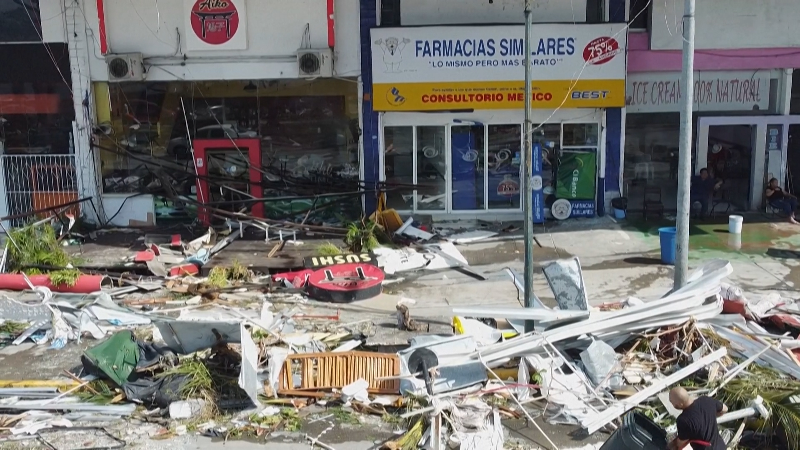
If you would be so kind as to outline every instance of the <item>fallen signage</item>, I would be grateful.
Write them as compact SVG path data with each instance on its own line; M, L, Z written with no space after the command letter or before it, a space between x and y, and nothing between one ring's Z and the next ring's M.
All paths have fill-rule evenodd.
M365 263L375 265L377 265L377 260L374 254L370 253L362 253L358 254L326 255L307 257L303 260L305 268L321 268L341 264L350 264Z
M373 264L342 264L330 266L313 272L308 276L306 289L309 296L317 300L338 303L347 303L358 300L365 300L379 295L382 290L382 283L385 277L384 272Z

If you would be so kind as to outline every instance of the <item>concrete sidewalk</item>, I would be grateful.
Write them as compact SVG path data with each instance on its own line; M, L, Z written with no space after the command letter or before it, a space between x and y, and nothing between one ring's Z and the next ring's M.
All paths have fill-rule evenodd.
M608 217L583 221L583 228L561 227L537 233L534 257L537 265L534 286L536 294L545 302L553 297L540 269L541 265L555 259L575 257L580 259L590 303L594 305L623 300L631 295L647 300L659 298L672 288L674 268L660 263L660 246L657 228L668 224L624 226ZM743 288L745 293L764 294L775 292L786 298L800 298L795 286L800 285L800 253L793 250L800 247L800 227L786 223L745 223L743 234L739 237L727 234L727 224L710 224L693 225L690 240L690 268L698 267L706 259L719 258L729 260L735 270L728 281ZM440 310L454 305L519 306L516 289L503 269L509 267L521 273L524 269L524 242L518 239L498 242L475 243L457 246L473 267L486 275L490 280L480 281L456 271L432 272L424 273L413 280L390 288L396 295L418 300L414 313L435 315ZM363 303L387 304L387 300L375 299Z

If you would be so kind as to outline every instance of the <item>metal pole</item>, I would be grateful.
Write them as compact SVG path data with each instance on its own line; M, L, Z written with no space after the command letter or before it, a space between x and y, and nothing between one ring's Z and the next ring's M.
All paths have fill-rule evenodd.
M532 197L533 193L532 178L532 141L533 125L531 119L532 97L532 80L531 67L532 13L531 0L525 0L525 36L524 41L525 55L524 62L525 66L524 109L524 139L523 146L524 168L522 185L524 186L522 203L524 218L524 249L525 253L524 260L525 265L524 276L524 303L526 308L534 308L533 277L534 270L533 265L533 220ZM533 331L533 321L525 321L525 331Z
M689 230L690 202L690 194L692 135L693 92L694 82L693 76L694 66L695 12L695 0L684 0L683 33L683 64L681 81L682 99L680 123L679 163L678 178L677 211L676 226L677 230L676 255L674 277L674 288L677 289L685 285L688 275Z

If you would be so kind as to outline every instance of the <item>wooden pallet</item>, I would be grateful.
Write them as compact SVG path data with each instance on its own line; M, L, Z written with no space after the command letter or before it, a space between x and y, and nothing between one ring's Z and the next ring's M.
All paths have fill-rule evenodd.
M381 377L400 376L400 360L396 354L386 354L367 352L342 352L340 353L319 353L290 355L284 363L279 379L278 393L284 395L297 395L320 396L320 391L329 391L333 389L339 389L362 378L369 383L368 392L375 394L399 394L399 380L380 380ZM295 384L293 374L300 374L300 385Z

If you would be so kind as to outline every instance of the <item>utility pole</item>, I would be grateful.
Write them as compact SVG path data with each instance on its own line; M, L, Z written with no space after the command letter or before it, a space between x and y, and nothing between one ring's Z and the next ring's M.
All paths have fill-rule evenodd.
M693 77L694 65L695 15L695 0L684 0L683 33L683 62L681 82L682 98L680 117L679 163L678 178L676 238L676 256L674 274L674 288L677 289L685 285L688 277L689 227L689 220L691 207L690 196L692 133L693 93L694 81Z
M533 220L532 151L533 124L531 120L532 96L532 79L531 68L532 14L531 0L525 0L525 34L524 43L525 55L524 62L525 66L524 109L524 130L523 151L524 165L522 185L524 186L522 200L524 219L524 261L525 265L524 274L524 303L526 308L534 308L533 277L534 270L533 265ZM533 330L533 321L525 321L525 328L526 332Z

